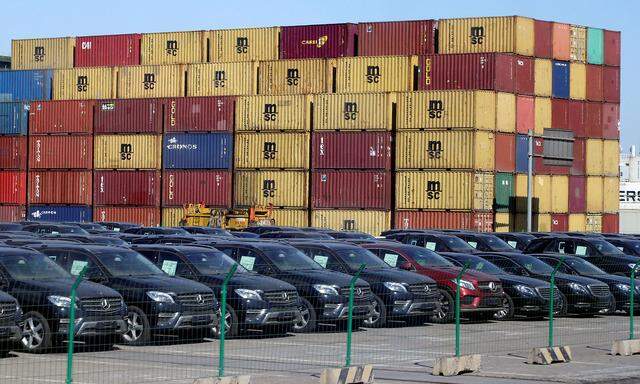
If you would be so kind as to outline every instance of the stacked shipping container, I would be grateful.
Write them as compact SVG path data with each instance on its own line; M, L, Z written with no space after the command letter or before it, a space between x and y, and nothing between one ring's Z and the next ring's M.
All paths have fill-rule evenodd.
M0 107L0 221L10 221L23 220L25 216L27 175L27 139L28 103L20 102L1 102Z

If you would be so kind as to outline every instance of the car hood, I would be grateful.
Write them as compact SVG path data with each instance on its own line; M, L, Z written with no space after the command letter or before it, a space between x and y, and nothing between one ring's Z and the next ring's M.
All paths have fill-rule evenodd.
M572 282L584 285L595 284L602 284L602 282L598 280L591 278L561 273L557 273L555 279L558 284L568 284ZM543 280L550 281L550 277L538 276L534 276Z
M4 292L0 291L0 302L16 301L16 299L12 296Z
M314 269L312 270L298 270L285 272L274 275L274 277L288 282L297 287L304 286L310 286L316 284L336 285L342 287L348 287L353 276L344 273L323 269ZM368 283L361 278L356 281L356 286L368 286Z
M210 289L203 284L179 277L174 277L163 275L154 275L152 276L116 277L111 279L113 286L119 286L125 288L136 288L152 290L156 290L164 292L172 292L177 294L200 293L205 292Z
M438 278L449 279L453 279L457 277L462 268L455 266L449 267L440 267L420 268L426 270L432 270L432 276L436 275L439 277L433 277L437 280ZM479 271L473 270L468 269L463 275L462 279L469 280L474 280L478 282L498 282L499 278Z
M586 276L587 277L600 281L607 284L622 284L631 285L631 283L630 278L623 276L614 275L606 274L602 274L604 275Z
M294 286L284 281L273 278L252 273L240 273L233 276L229 282L229 287L234 288L240 288L256 290L260 290L266 292L288 290L295 290ZM200 277L200 281L214 289L218 290L224 280L225 276L224 274L216 274L214 275L205 275Z
M69 296L74 280L70 278L61 278L63 279L40 280L20 280L16 282L14 289L41 292L50 295ZM76 293L78 298L99 297L111 297L115 296L120 297L120 294L111 288L106 286L88 281L85 280L79 284Z
M549 285L549 282L541 279L523 276L512 275L506 274L499 274L501 275L496 275L502 282L515 285L519 284L528 286L533 287L544 287Z
M411 272L399 269L386 268L384 269L366 269L361 273L360 277L369 283L394 282L398 282L410 284L435 283L434 280L426 276Z

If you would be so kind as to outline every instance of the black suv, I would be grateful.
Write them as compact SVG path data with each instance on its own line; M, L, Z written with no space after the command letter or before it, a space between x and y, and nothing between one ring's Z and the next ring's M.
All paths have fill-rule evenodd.
M229 282L227 298L227 307L225 323L227 335L234 336L250 328L259 328L270 333L282 334L290 331L299 314L298 294L294 286L283 281L250 272L240 265ZM132 248L142 254L171 276L178 276L197 281L210 287L218 297L221 293L221 286L226 275L235 261L225 254L212 247L204 246L174 245L136 245Z
M229 237L234 237L231 232L225 229L221 228L206 227L192 226L183 226L178 228L182 229L192 234L198 234L214 236Z
M127 229L137 227L140 225L132 223L109 222L97 222L94 224L97 224L101 226L109 231L116 232L122 232Z
M369 327L384 327L388 320L398 320L418 324L422 324L432 316L440 304L440 296L437 284L433 279L419 274L391 267L386 263L368 250L352 244L338 242L314 241L303 241L297 240L290 243L303 252L323 267L335 271L350 274L355 274L363 263L366 267L359 276L370 284L375 301L371 317L365 320L364 324Z
M121 293L128 307L128 330L123 336L125 344L143 344L148 342L154 334L176 331L184 331L198 338L206 336L217 324L218 303L211 289L202 284L178 277L170 277L139 253L127 248L96 245L39 245L38 250L53 259L61 266L73 275L77 274L82 267L88 266L87 278L110 287Z
M630 237L616 237L610 236L612 237L606 237L607 241L621 250L624 254L634 256L640 257L640 240L636 238Z
M70 234L51 234L47 235L42 235L40 239L49 241L49 239L66 241L90 244L118 246L125 246L129 245L126 242L115 236L88 235Z
M22 344L27 351L38 353L44 352L60 346L67 335L69 323L70 292L75 279L49 258L41 253L27 249L0 247L0 289L14 296L24 311L24 320ZM99 344L108 348L114 344L127 328L126 319L127 309L120 294L112 289L102 285L90 282L82 282L77 289L75 337L86 340L89 344Z
M503 233L494 233L494 236L498 237L504 241L513 248L518 250L523 251L530 242L537 238L535 236L527 233L519 232L505 232Z
M472 247L462 239L450 234L445 234L427 231L409 231L405 232L397 232L386 235L387 239L399 241L401 243L413 245L425 248L435 252L447 252L470 253L475 253L476 249Z
M62 222L61 224L67 225L76 226L83 229L89 233L92 234L107 234L111 232L102 226L96 223L88 222Z
M296 248L286 244L266 240L254 241L244 239L240 242L222 241L216 243L215 247L230 256L246 269L285 281L295 286L300 296L300 317L296 320L293 330L297 332L312 332L316 330L318 323L334 323L341 327L345 326L348 313L350 275L325 269ZM356 293L354 303L353 317L357 324L370 317L374 302L370 284L359 278L356 282Z
M40 223L35 224L28 224L24 225L22 231L32 232L38 234L56 234L71 233L76 234L89 235L89 233L83 229L79 227L74 225L54 224Z
M479 251L488 252L518 252L520 251L511 246L500 238L492 234L484 233L461 232L453 233L453 234L468 243L470 246Z
M156 227L135 227L129 228L122 231L127 234L148 235L189 235L189 232L181 228Z
M0 357L5 357L18 343L22 337L22 310L15 298L4 292L0 291Z

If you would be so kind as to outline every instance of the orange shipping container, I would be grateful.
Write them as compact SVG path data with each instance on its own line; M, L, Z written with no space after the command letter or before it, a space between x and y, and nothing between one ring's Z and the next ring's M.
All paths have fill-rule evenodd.
M554 22L552 30L553 48L553 58L557 60L570 61L570 53L571 27L569 24L559 23Z

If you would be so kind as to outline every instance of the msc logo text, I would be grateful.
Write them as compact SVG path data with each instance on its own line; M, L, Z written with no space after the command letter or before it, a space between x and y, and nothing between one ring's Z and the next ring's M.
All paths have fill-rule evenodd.
M276 184L275 180L263 180L263 185L262 189L263 197L267 198L270 197L275 197L276 191L277 191Z
M429 200L439 200L441 196L441 183L438 181L427 181L426 192L428 201Z
M483 41L485 36L484 27L480 26L476 26L478 27L471 27L470 30L470 41L472 45L478 45L483 44Z
M120 145L120 159L123 160L132 160L133 150L132 144L126 144L124 143Z

